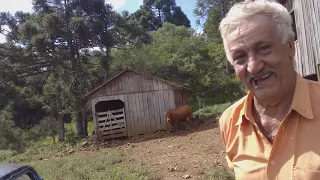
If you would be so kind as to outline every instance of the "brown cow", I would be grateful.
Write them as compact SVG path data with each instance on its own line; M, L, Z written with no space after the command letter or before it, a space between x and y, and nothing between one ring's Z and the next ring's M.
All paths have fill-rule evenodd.
M192 110L191 106L187 105L183 105L169 110L164 113L165 116L168 123L169 122L174 128L178 128L178 126L180 123L181 122L187 122L188 124L189 129L191 129L192 121Z

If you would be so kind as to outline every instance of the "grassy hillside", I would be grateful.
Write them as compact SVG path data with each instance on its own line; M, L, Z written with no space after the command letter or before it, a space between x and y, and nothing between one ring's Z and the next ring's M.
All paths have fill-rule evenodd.
M107 179L105 180L142 179L154 180L162 178L156 176L154 172L144 166L137 165L135 157L130 156L125 148L115 147L109 147L99 148L79 141L75 136L75 123L71 123L66 125L66 142L53 144L53 140L49 137L33 143L23 154L18 154L14 151L6 150L0 150L0 162L13 162L27 164L33 166L45 180L90 180ZM225 166L218 165L213 163L213 164L209 169L203 170L205 179L212 180L230 180L234 179L233 175L227 170ZM201 117L210 117L220 115L231 103L217 105L211 106L201 109L196 112ZM88 125L88 129L89 135L91 135L93 128L92 120ZM187 137L184 139L187 143L191 140Z

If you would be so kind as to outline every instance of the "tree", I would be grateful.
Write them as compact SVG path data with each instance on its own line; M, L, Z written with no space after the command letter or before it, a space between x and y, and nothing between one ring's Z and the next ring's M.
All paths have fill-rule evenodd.
M222 44L213 43L204 36L198 34L193 30L182 26L178 26L168 23L164 23L162 27L156 31L150 32L152 39L152 43L146 45L123 48L113 51L112 53L114 60L111 66L115 71L119 71L125 67L130 66L138 70L148 72L163 78L183 85L193 90L192 98L192 103L196 103L196 97L199 97L205 104L220 103L228 101L232 101L238 98L242 95L242 88L241 84L233 75L229 75L224 68L225 58Z
M64 125L63 120L64 114L72 112L76 116L77 135L82 137L86 135L83 113L85 107L81 97L90 89L88 87L96 86L95 82L100 82L108 78L111 59L110 53L111 49L123 44L129 44L142 43L148 41L148 36L144 29L135 21L133 17L127 13L119 14L113 11L112 7L103 0L33 0L33 8L35 12L31 14L16 13L13 17L10 13L1 13L0 20L1 27L8 26L10 30L5 33L9 42L22 45L20 49L14 45L4 48L5 53L2 58L9 61L8 66L13 70L4 73L6 77L9 75L15 77L15 72L18 79L34 76L41 77L44 92L42 100L46 103L45 107L49 111L52 118L57 119L58 127L59 141L64 141ZM92 63L91 58L100 62L94 61L95 69L102 70L102 78L91 82L87 80L86 75L91 75L87 68ZM100 53L95 55L91 49L98 46ZM12 53L11 50L16 50L18 53ZM1 28L2 33L5 28Z
M228 11L232 6L233 5L238 2L240 2L243 0L197 0L196 9L195 7L194 13L197 18L197 23L198 25L202 25L201 20L207 19L204 23L204 33L211 39L217 42L222 42L221 39L219 29L219 25L220 21L224 18Z
M228 11L232 6L233 5L238 2L240 2L243 0L197 0L196 8L194 11L194 13L197 18L197 24L199 25L203 24L200 21L206 18L203 30L206 36L211 40L217 43L222 43L222 39L219 30L219 26L221 21L226 15ZM227 72L232 73L233 69L228 61L225 61L225 68Z
M0 149L3 150L9 149L18 151L22 151L25 146L25 143L22 138L22 133L21 129L14 126L14 122L12 120L11 122L12 114L10 110L10 104L3 109L0 112L0 124L1 128L0 135Z
M56 119L52 119L52 117L46 117L42 120L41 120L39 124L34 128L36 131L38 136L44 137L49 136L51 137L54 143L56 143L57 128L57 123Z
M146 29L150 31L154 31L160 28L164 22L166 22L174 24L178 26L184 26L190 28L190 22L186 15L182 11L180 6L177 6L175 0L144 0L142 5L139 10L138 10L133 14L136 20L139 21L142 26Z
M28 64L27 59L23 57L24 52L25 52L23 48L15 46L9 43L5 43L0 45L0 50L1 54L0 59L1 74L0 79L0 100L1 98L0 107L0 111L4 109L6 106L10 106L11 114L14 125L20 128L29 128L38 123L43 117L47 115L46 110L42 108L45 103L42 97L42 90L41 85L44 78L40 76L32 77L25 77L21 74L26 71L29 71L27 65ZM24 59L27 61L20 61L20 59Z

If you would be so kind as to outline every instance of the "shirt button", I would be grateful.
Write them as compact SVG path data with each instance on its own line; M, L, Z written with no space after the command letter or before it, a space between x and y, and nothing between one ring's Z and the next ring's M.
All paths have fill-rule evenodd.
M273 166L275 163L276 162L272 161L269 163Z

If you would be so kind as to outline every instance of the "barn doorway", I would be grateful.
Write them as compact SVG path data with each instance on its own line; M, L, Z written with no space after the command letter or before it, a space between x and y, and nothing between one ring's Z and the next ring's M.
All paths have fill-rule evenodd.
M120 100L112 100L110 101L102 101L98 102L95 106L96 114L96 122L95 122L97 126L99 134L99 139L102 140L110 139L115 138L127 136L127 132L125 115L125 111L124 102Z

